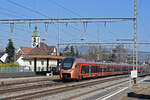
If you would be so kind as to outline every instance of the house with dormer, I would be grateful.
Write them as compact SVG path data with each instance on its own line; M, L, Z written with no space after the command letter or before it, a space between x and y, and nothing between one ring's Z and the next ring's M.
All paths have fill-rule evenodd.
M7 63L8 61L8 54L5 52L0 52L0 62L3 63Z
M49 46L43 42L40 42L40 34L38 30L37 31L37 27L35 27L35 29L32 34L32 41L31 45L33 46L29 47L21 46L18 50L16 56L16 61L19 65L23 66L27 66L28 67L33 71L34 71L34 59L30 58L29 56L39 55L40 56L51 56L51 57L48 61L49 66L52 67L56 67L58 62L57 63L57 59L53 59L53 55L54 57L57 56L57 50L56 46ZM36 64L37 62L37 68L38 66L37 70L40 71L45 71L46 69L47 63L47 59L43 58L45 59L41 58L38 58Z

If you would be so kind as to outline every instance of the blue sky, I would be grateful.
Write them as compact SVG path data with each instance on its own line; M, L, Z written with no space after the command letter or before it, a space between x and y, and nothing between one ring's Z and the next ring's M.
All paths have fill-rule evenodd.
M9 1L12 1L18 4L20 4L33 10L35 10L43 14L44 15L49 16L49 18L68 18L91 17L101 17L99 18L108 17L133 17L133 0L0 0L0 19L26 18L46 18L46 17L23 8L13 4ZM86 37L84 34L84 27L83 23L77 24L60 24L60 42L62 43L70 41L73 42L98 42L98 38L100 42L116 42L116 39L133 38L133 26L132 21L126 21L128 22L104 23L99 23L87 24L87 28ZM19 24L15 25L14 32L13 36L10 33L10 25L8 25L0 24L0 47L4 47L7 45L8 39L8 38L12 37L14 38L13 40L16 48L20 47L21 46L31 46L31 42L32 30L33 32L35 26L37 25L40 32L41 38L42 39L46 37L47 39L47 44L50 45L56 45L57 43L57 24L49 24L48 31L48 35L45 34L45 25L43 24L31 24L30 28L28 24ZM150 29L149 30L150 22L149 24L150 13L149 15L150 5L149 7L150 1L148 0L138 0L138 35L138 42L150 42L150 33L149 35ZM144 46L145 47L140 46L139 49L144 51L150 51ZM82 41L79 39L87 37L85 41Z

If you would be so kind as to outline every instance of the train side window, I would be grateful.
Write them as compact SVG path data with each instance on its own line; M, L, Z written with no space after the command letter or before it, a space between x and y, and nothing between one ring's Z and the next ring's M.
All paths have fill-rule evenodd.
M109 67L107 67L109 66L105 67L105 72L109 72Z
M86 67L86 73L89 73L89 68L91 67L87 66Z
M116 67L116 71L120 71L118 67Z
M120 70L121 71L123 71L123 67L121 65Z
M112 72L112 67L111 66L107 67L109 68L109 72Z
M116 71L120 71L121 69L117 67L116 66Z
M107 72L110 72L111 68L110 70L110 66L107 66Z
M91 66L91 73L94 73L94 66Z
M127 67L127 71L129 71L129 67Z
M124 66L123 65L124 71L126 71L126 67Z
M122 71L125 71L125 69L123 65L122 67Z
M101 65L99 68L100 73L101 72L103 71L103 67Z
M109 68L108 72L112 72L112 67L111 66L107 67Z
M94 66L91 66L91 73L94 73Z
M116 71L115 70L115 67L113 65L112 67L112 72Z
M96 73L97 71L97 66L94 66L95 68L94 72Z
M91 73L96 73L97 71L97 66L92 66L93 68L93 72Z
M105 67L101 66L102 70L102 72L105 72Z
M110 68L111 73L112 72L114 72L114 67L112 65Z
M126 66L124 66L126 72L128 70Z
M102 70L101 66L97 66L97 72L102 72Z
M98 71L97 70L98 66L95 66L95 70L96 68L95 72L97 73Z
M114 67L114 71L116 71L116 67Z
M82 66L81 72L84 73L89 73L89 66Z
M82 66L81 73L83 73L84 75L85 71L85 66Z
M107 72L107 69L104 65L103 70L103 72Z
M103 66L101 66L102 72L104 72L105 71Z

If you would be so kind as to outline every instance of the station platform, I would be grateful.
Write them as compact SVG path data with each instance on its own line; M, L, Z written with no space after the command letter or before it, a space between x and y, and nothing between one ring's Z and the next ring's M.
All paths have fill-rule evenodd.
M127 94L123 96L118 100L150 100L150 77L149 77L143 81L140 82L140 84L139 82L137 86L130 88L129 89L126 93Z
M30 77L26 77L12 78L0 78L0 86L7 85L15 84L19 84L33 82L43 81L47 81L52 80L59 79L59 75L55 75L51 76L38 76Z

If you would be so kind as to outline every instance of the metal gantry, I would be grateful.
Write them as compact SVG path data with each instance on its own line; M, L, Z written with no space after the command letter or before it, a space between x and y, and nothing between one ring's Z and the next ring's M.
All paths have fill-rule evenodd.
M135 20L135 18L49 18L45 19L0 19L0 24L24 24L39 23L85 23L83 24L87 23L91 23L102 22L106 23L104 22L117 22L124 21Z
M133 17L125 18L50 18L36 19L32 18L34 19L0 19L0 24L10 24L11 26L11 33L13 32L13 28L16 23L17 24L29 24L30 27L31 23L44 23L48 25L50 23L82 23L85 24L85 22L87 27L88 22L89 23L97 23L101 22L105 24L107 23L105 22L113 22L128 21L133 21L134 31L134 43L133 56L134 54L133 58L133 62L136 66L136 70L137 69L138 61L138 52L137 33L138 28L137 21L138 12L137 7L137 0L134 0L134 15ZM59 24L58 25L58 37L57 35L58 39L57 37L58 41L57 39L58 44L57 42L58 48L59 48ZM47 27L46 31L48 29ZM136 60L136 65L135 63ZM86 27L84 28L86 29ZM86 32L86 30L84 31ZM12 26L13 24L13 27Z

